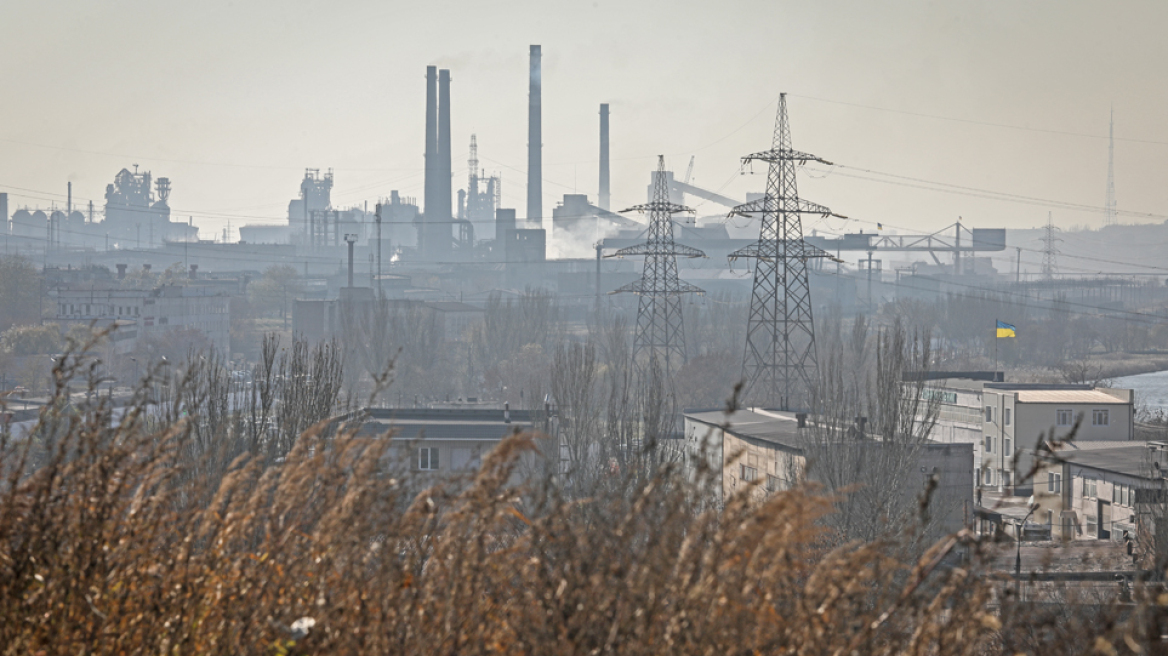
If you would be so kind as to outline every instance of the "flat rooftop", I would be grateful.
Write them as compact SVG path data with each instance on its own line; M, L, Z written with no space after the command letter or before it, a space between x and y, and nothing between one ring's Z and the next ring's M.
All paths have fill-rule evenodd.
M357 434L364 436L380 436L392 431L392 439L409 440L425 439L439 440L498 441L514 433L533 430L534 426L529 412L516 410L509 412L511 422L507 422L502 409L428 409L406 408L400 409L376 408L367 410L369 417Z
M1016 391L1017 401L1021 403L1080 404L1103 405L1101 404L1128 405L1129 402L1115 396L1102 391L1092 389L1088 390L1034 390L1026 389Z
M796 413L756 409L740 409L728 415L724 410L701 410L685 411L684 416L688 419L702 423L712 427L726 427L727 432L744 439L752 439L764 441L794 449L802 449L802 441L799 434Z

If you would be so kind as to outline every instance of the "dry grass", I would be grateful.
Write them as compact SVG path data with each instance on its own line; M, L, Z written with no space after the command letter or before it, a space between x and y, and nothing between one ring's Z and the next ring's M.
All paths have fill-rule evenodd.
M1159 606L1092 605L1090 624L1073 615L1048 622L1032 607L1013 603L1009 585L994 580L981 565L984 546L965 533L947 537L914 563L896 562L887 543L851 543L827 551L822 518L832 504L812 489L778 493L758 504L747 489L717 510L700 504L700 486L667 467L628 486L610 485L588 498L563 498L552 479L515 484L514 467L539 437L512 436L491 453L472 480L409 492L418 482L395 474L382 440L362 440L344 432L326 436L320 424L304 432L286 459L265 467L258 458L239 457L221 479L189 477L188 422L158 428L144 419L149 409L142 401L116 426L99 400L74 412L46 410L42 422L55 425L52 440L4 442L1 464L6 478L0 493L0 654L242 654L629 653L972 654L1022 651L1053 652L1157 650ZM952 562L955 549L972 554L965 564ZM38 447L45 452L34 469L30 460ZM81 373L63 365L58 379Z

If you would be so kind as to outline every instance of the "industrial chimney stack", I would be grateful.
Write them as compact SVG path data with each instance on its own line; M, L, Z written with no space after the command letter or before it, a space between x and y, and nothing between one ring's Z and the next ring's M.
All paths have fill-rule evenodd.
M430 224L438 212L438 172L440 164L438 155L437 84L437 67L428 65L426 75L425 171L423 208L424 212L424 223L419 250L426 254L434 247L429 243L433 230Z
M529 150L527 196L527 220L531 228L542 228L542 171L541 96L541 45L530 45L529 123Z
M425 179L424 190L424 221L420 249L426 258L441 260L450 253L452 238L451 171L452 167L450 137L450 79L449 70L427 66Z
M450 91L450 71L442 68L439 72L438 90L438 154L440 166L438 209L440 213L435 219L441 223L435 227L435 232L441 236L432 253L440 257L448 255L451 250L453 218L452 203L452 173Z
M610 210L610 176L609 161L610 157L609 148L609 105L605 103L600 105L600 158L599 181L599 191L598 200L600 209Z

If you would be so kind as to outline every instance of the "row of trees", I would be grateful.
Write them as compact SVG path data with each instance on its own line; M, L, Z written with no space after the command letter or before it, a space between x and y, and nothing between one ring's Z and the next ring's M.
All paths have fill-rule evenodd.
M56 401L45 406L36 434L52 438L42 457L30 458L38 443L0 438L0 643L13 653L151 653L645 653L972 654L1001 653L1157 652L1167 618L1161 585L1139 583L1129 604L1062 593L1059 604L1017 599L994 565L1001 548L962 530L915 552L890 549L905 516L892 501L863 501L888 510L889 522L866 540L848 517L839 496L870 493L806 486L758 499L747 486L713 510L700 499L705 475L684 476L676 463L662 459L645 466L600 468L594 482L550 466L525 478L515 477L523 454L544 451L538 436L513 436L489 455L472 478L451 482L421 481L423 492L386 464L388 440L366 440L351 426L329 433L319 420L277 452L267 452L257 419L265 415L262 387L239 393L219 361L203 356L154 369L123 413L100 395L82 403L68 393L67 380L88 377L95 361L75 353L58 363ZM879 388L929 358L926 335L906 329L877 330L841 324L838 344L824 343L824 399L843 399L870 415L872 433L910 448L929 412ZM569 401L563 428L595 443L607 424L606 411L625 377L605 372L628 330L558 346L548 387ZM329 390L340 390L343 366L334 350L281 349L268 340L255 379L272 381L270 389L324 375ZM580 459L606 464L602 447L577 444ZM312 397L297 397L304 408L318 407ZM959 548L969 555L962 563L952 557ZM158 404L157 386L171 387Z
M996 348L999 361L1013 366L1055 368L1069 360L1080 360L1094 354L1138 353L1152 351L1168 351L1168 315L1163 310L1147 309L1137 312L1124 311L1088 313L1074 304L1059 300L1040 302L987 293L949 294L934 301L901 298L882 307L883 315L902 317L911 324L929 330L943 342L943 357L966 364L992 357ZM995 322L998 318L1018 327L1016 339L995 341Z

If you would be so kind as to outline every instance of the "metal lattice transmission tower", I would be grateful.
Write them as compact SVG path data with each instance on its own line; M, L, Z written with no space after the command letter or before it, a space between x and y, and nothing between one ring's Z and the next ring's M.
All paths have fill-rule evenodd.
M659 156L658 168L654 175L652 202L628 208L624 212L646 212L650 215L646 242L618 250L607 257L644 256L644 265L642 278L618 289L612 293L633 293L639 296L637 327L634 343L634 360L640 368L655 360L668 380L675 367L685 363L686 354L681 295L702 292L700 288L681 281L678 276L676 260L678 256L691 258L704 257L703 251L675 243L672 214L695 210L669 202L669 187L663 156Z
M1104 225L1115 225L1117 218L1117 207L1115 195L1114 178L1114 113L1112 108L1109 129L1109 153L1106 198L1105 203L1105 214Z
M1045 227L1044 234L1042 241L1044 245L1043 250L1042 274L1044 278L1051 279L1057 272L1057 257L1059 253L1056 244L1063 241L1055 236L1059 229L1053 224L1052 213L1048 212L1048 222Z
M834 258L826 252L803 241L801 214L843 217L825 207L798 198L795 166L809 161L832 165L819 157L792 149L785 94L780 97L772 149L742 157L743 163L761 161L769 164L765 196L734 208L729 214L747 217L761 215L759 241L730 254L730 259L755 258L755 264L752 295L748 321L743 368L745 400L749 403L785 410L806 407L818 370L807 262L813 258Z

